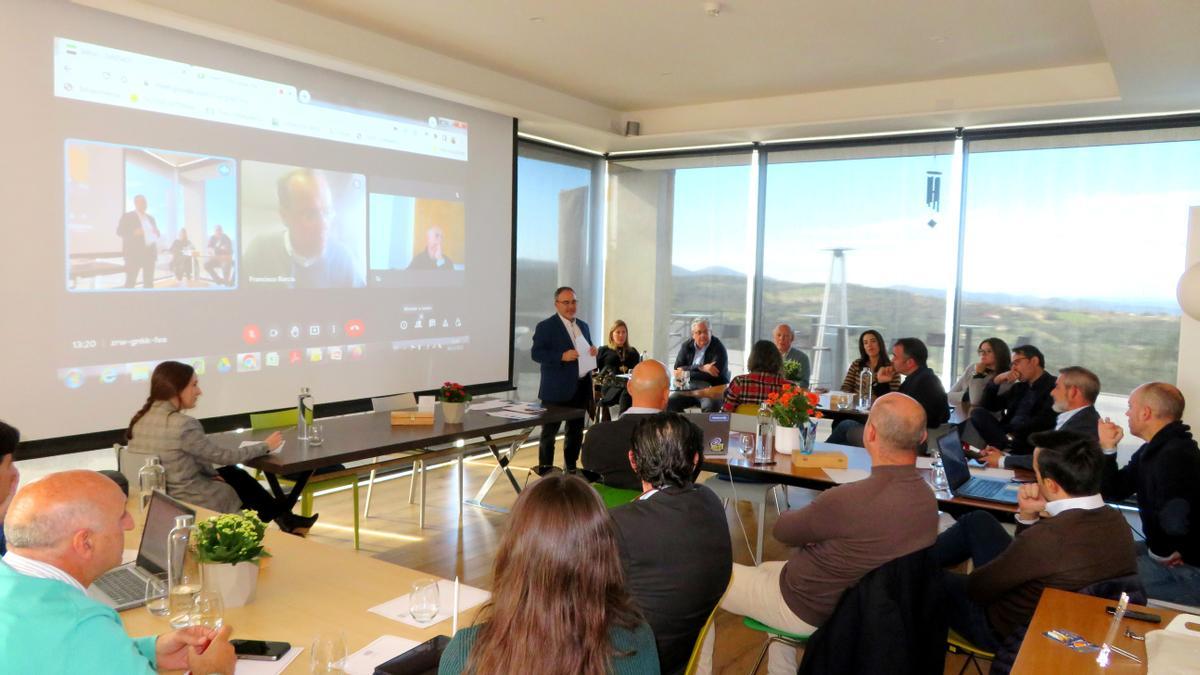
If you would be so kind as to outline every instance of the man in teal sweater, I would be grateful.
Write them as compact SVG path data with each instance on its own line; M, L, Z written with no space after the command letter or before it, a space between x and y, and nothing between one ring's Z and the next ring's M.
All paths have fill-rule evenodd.
M230 627L226 626L216 633L197 627L174 631L160 636L132 639L126 633L116 611L87 597L85 589L98 577L121 563L125 531L134 527L122 492L111 479L92 471L68 471L47 476L22 488L11 501L4 525L9 549L0 566L0 673L88 673L94 675L122 675L154 673L156 669L191 669L192 673L232 675L236 658L228 641Z

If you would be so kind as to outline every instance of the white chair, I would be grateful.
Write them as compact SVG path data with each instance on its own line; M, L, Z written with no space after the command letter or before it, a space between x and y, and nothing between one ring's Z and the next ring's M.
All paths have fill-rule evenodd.
M116 455L117 469L128 481L131 491L139 490L139 471L145 465L147 458L155 455L131 452L126 445L114 444L113 448Z
M723 505L728 506L729 502L742 501L747 501L757 508L757 541L754 561L756 566L762 561L762 557L767 499L769 494L774 496L777 512L783 513L776 488L782 487L778 484L747 482L736 482L721 479L720 475L714 475L705 481L704 485L713 491L722 501Z
M388 412L396 410L414 409L418 406L414 393L404 393L387 396L371 398L373 412ZM412 469L408 501L411 505L414 500L414 491L418 478L418 473L423 473L424 468L422 460L414 459ZM370 470L363 514L364 518L368 517L370 508L374 482L378 471L374 468ZM372 464L378 464L383 458L378 456L372 460ZM425 497L422 493L422 506Z

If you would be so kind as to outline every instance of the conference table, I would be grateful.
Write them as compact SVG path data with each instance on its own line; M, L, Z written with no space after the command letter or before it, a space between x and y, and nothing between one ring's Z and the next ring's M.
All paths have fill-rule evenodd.
M818 490L823 490L869 475L872 461L864 448L819 442L814 443L814 452L841 452L847 456L847 468L842 470L800 465L800 458L772 451L772 464L758 465L753 462L752 453L754 434L731 431L729 441L729 452L725 455L706 455L702 462L702 470L735 477ZM983 509L1010 521L1018 511L1016 505L956 496L943 491L935 492L941 509L954 516L972 510ZM931 483L931 469L919 467L915 470ZM1018 479L1032 479L1032 472L1016 472Z
M527 419L511 419L494 416L487 411L467 411L461 423L445 422L440 406L436 409L433 425L392 425L390 412L368 412L316 419L323 427L323 441L319 446L298 439L296 426L267 429L239 430L209 435L213 441L222 446L236 446L245 441L262 441L277 430L283 434L284 445L279 452L250 459L246 465L263 471L275 496L291 510L307 484L317 470L390 455L404 455L405 460L419 459L424 462L441 458L462 458L465 454L487 448L498 463L472 500L462 494L462 464L459 465L459 489L465 503L494 510L504 510L484 503L487 494L501 476L507 477L514 490L519 493L521 486L509 467L512 458L536 428L547 422L564 421L580 417L584 414L582 410L548 405L541 413ZM280 475L294 481L290 491L284 490L279 480ZM349 471L366 471L374 467L365 465Z
M1044 673L1068 674L1105 673L1147 673L1145 642L1126 636L1127 629L1142 635L1149 631L1163 628L1180 613L1168 609L1144 607L1130 604L1128 609L1160 615L1163 620L1161 624L1154 624L1126 618L1121 622L1113 645L1129 652L1142 660L1141 665L1114 652L1107 668L1101 668L1096 661L1096 652L1077 652L1045 636L1047 630L1069 630L1097 645L1102 644L1112 617L1104 611L1106 607L1115 605L1115 601L1054 589L1046 589L1042 595L1011 672L1015 674L1040 675Z
M831 405L830 392L820 393L820 398L815 408L823 417L836 423L847 419L865 424L869 414L869 410L861 410L854 406L844 409L840 409ZM951 407L950 416L948 420L948 424L957 424L961 422L962 418L958 407Z
M232 638L284 641L305 650L282 672L293 674L310 673L309 650L317 635L342 634L349 655L384 635L393 635L420 643L439 635L450 635L451 623L448 619L421 629L368 611L373 607L408 593L414 581L431 575L342 549L285 534L274 528L268 528L265 544L272 557L263 560L254 601L244 607L224 609L223 621L233 628ZM171 630L167 617L152 616L143 606L119 613L126 630L130 636L158 635ZM478 607L459 612L459 627L470 626ZM137 548L140 537L140 527L126 533L126 548ZM215 514L200 509L196 518L203 519ZM440 598L439 603L453 603L452 598Z

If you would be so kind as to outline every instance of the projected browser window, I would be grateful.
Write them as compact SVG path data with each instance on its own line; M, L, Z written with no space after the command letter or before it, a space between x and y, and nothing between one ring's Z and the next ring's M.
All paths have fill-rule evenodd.
M23 161L0 164L0 195L10 227L0 227L0 249L10 252L0 270L0 306L4 307L5 350L0 350L0 372L15 386L0 388L0 412L32 440L122 428L145 401L155 365L169 359L192 363L204 394L194 415L204 418L291 406L300 387L310 387L319 403L435 388L448 380L469 384L507 382L510 359L513 234L513 119L505 116L65 2L9 0L5 8L25 18L17 30L0 23L0 72L10 90L24 93L7 99L2 114L10 151Z

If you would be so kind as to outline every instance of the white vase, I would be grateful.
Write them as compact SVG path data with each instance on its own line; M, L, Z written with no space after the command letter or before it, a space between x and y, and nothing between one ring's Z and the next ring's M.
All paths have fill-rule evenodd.
M447 423L457 424L462 423L466 410L468 404L461 402L441 402L441 406L443 415L443 420Z
M776 425L775 433L774 450L779 453L790 455L795 451L801 448L800 428L795 426L789 427Z
M210 563L203 564L202 581L204 590L219 592L224 608L241 607L253 601L256 591L259 568L257 562L242 562L234 564L222 563L218 564Z

